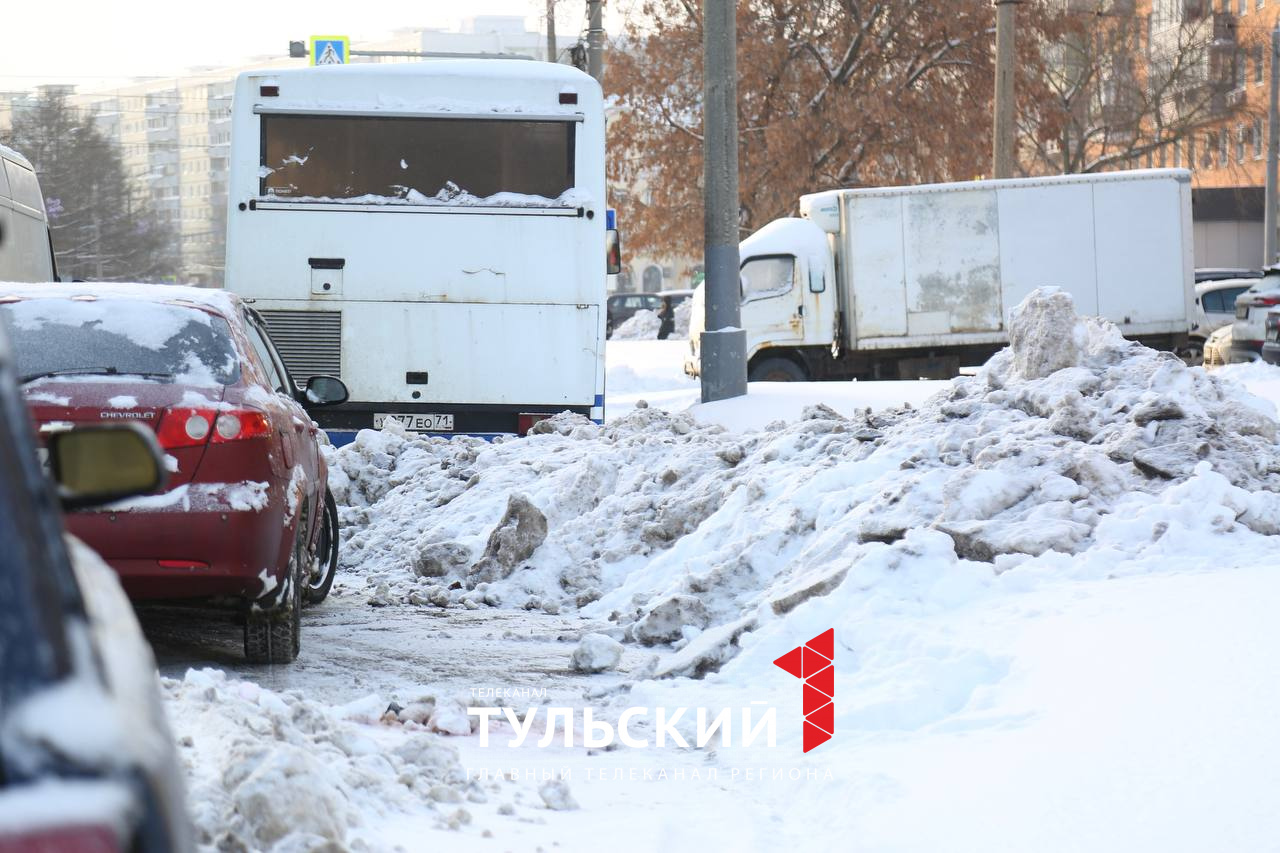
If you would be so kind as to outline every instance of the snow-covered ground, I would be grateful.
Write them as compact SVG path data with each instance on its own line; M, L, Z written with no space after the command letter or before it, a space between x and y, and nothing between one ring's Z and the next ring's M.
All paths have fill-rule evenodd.
M762 430L774 421L795 421L807 406L823 404L848 417L869 407L875 410L906 404L918 405L948 383L937 381L894 381L876 382L750 383L748 397L705 404L699 403L701 393L699 380L686 376L682 368L689 349L688 340L620 340L615 336L606 346L606 419L612 421L627 416L641 400L649 406L675 412L690 410L699 424L717 424L736 432Z
M342 566L332 599L306 616L303 656L292 667L258 670L237 662L235 626L196 630L182 614L144 613L157 648L176 732L183 744L204 844L313 850L324 840L355 849L436 847L478 849L618 850L1271 850L1280 831L1272 796L1280 779L1280 746L1269 720L1280 701L1280 574L1280 448L1276 445L1280 368L1246 364L1209 373L1121 340L1112 327L1076 319L1063 295L1044 295L1026 304L1012 331L1015 344L971 377L928 383L753 384L747 399L697 407L697 384L681 375L684 341L610 341L607 424L560 416L528 438L490 443L368 432L329 458L344 528ZM652 741L656 709L691 709L677 725L690 747L537 747L548 705L615 722L628 707L650 708L629 730ZM834 737L806 755L801 749L801 684L772 661L829 628L835 628ZM522 747L507 747L510 725L496 722L488 747L463 719L468 704L543 707ZM694 708L734 709L734 740L695 747ZM740 708L777 711L777 746L741 746ZM268 806L273 796L293 805L284 824ZM543 784L546 773L567 776L567 790ZM210 654L229 674L199 671Z

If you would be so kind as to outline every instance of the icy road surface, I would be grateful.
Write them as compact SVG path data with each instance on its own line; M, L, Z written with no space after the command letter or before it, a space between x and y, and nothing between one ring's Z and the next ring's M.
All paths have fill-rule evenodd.
M495 609L471 610L395 605L375 608L366 604L366 597L336 591L322 606L304 610L304 640L300 656L293 665L263 668L244 662L241 627L231 618L222 619L180 608L144 607L139 614L163 676L181 678L188 669L215 665L234 677L252 680L273 691L305 690L309 697L330 705L343 705L375 693L405 703L410 693L421 688L467 697L471 688L534 685L547 688L547 701L579 701L584 684L616 684L648 657L646 650L629 647L617 671L591 676L589 681L569 671L566 658L580 634L608 627L606 623L575 614L554 616L539 612Z

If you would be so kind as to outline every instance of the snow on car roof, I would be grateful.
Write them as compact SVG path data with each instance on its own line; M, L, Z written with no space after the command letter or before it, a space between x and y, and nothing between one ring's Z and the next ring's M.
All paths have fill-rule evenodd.
M74 299L86 301L97 299L129 299L148 302L189 303L201 308L229 316L233 315L239 303L238 297L226 291L177 285L165 285L138 283L20 283L0 282L0 303L31 299Z

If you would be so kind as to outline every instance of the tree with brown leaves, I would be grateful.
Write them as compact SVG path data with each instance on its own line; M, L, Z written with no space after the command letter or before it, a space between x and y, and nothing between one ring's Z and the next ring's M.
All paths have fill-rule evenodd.
M993 18L988 0L880 0L818 0L799 4L790 0L738 0L738 42L741 220L744 235L777 217L793 213L800 194L840 186L898 184L969 179L986 172L989 158ZM701 155L702 40L700 0L646 0L632 24L642 35L622 44L611 55L606 84L617 105L610 126L610 180L615 186L647 188L618 200L631 245L667 254L699 255L702 238Z

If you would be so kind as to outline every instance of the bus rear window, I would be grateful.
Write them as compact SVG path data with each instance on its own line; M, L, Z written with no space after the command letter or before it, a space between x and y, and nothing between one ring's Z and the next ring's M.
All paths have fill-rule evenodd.
M261 195L290 199L354 200L369 196L419 202L487 199L504 192L555 200L574 186L574 123L570 121L279 115L261 115L262 147Z

